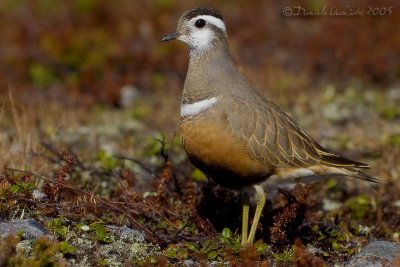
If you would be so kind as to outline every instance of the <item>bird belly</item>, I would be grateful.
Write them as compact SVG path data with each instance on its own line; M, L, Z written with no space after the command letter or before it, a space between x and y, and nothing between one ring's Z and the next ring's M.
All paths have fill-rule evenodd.
M192 163L209 177L224 186L232 188L238 188L247 186L261 182L270 176L271 172L267 166L261 164L252 158L247 151L245 145L231 135L218 118L212 118L212 116L207 116L181 122L181 134L185 150Z

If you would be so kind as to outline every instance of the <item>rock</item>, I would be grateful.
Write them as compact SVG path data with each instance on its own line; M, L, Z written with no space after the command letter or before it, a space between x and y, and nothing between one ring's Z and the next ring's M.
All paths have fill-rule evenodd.
M48 236L49 234L43 225L33 220L28 219L26 220L15 220L7 222L0 222L0 238L3 237L7 236L11 234L16 234L21 233L22 235L25 239L32 239L37 238L41 236Z
M368 266L375 267L383 267L397 266L395 262L399 261L400 253L400 245L393 242L385 241L374 241L369 244L365 247L364 247L362 251L352 257L349 262L344 265L347 267L370 267Z
M119 236L120 239L125 240L131 240L137 242L143 242L145 241L145 237L143 233L137 230L126 227L128 226L122 225L124 226L106 225L107 229L109 230L114 234L118 236Z
M143 233L137 230L126 227L128 226L123 226L107 225L106 227L111 233L113 237L114 241L110 243L104 244L99 247L99 254L101 258L106 260L108 266L125 266L125 262L133 262L138 264L134 266L140 266L151 256L158 257L160 249L157 245L154 245L145 241L145 237Z
M134 86L130 85L126 85L122 87L120 92L119 105L123 108L128 108L132 106L134 102L139 96L139 89Z
M184 260L184 266L189 267L199 266L198 261L197 263L191 259L187 259L189 260Z

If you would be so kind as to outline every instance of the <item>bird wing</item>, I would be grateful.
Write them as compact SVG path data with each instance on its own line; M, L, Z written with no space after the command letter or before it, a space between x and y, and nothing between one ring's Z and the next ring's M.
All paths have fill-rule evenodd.
M316 141L300 128L296 122L286 114L275 104L260 96L250 102L245 98L235 98L227 115L227 119L233 135L240 139L247 147L251 157L261 163L274 168L305 167L313 166L321 164L329 166L347 169L358 173L357 168L367 168L370 166L343 157L331 152L319 145Z

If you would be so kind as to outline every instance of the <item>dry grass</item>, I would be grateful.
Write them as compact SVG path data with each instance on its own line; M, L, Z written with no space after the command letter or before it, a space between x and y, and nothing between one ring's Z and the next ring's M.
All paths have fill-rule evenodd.
M81 123L79 119L88 110L82 106L76 109L72 106L65 105L57 100L44 98L39 95L32 95L28 104L26 100L16 99L14 91L10 89L7 96L2 102L0 114L0 118L2 122L0 125L2 132L0 146L1 151L0 156L0 161L3 167L7 167L21 169L30 169L41 170L47 163L43 159L34 155L41 151L41 142L57 141L57 135L61 129L67 128L71 130L77 127Z
M28 153L37 148L33 143L38 143L37 135L34 130L33 118L23 105L17 105L10 89L8 95L8 100L3 107L3 111L7 108L11 114L11 123L9 126L7 136L3 139L9 139L9 141L3 143L2 152L0 156L0 161L4 163L4 167L7 166L22 168L28 164Z

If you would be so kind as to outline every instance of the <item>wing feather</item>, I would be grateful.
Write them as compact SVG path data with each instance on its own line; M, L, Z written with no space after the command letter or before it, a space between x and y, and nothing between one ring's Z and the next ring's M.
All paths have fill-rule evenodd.
M268 166L277 168L298 167L306 167L321 164L341 168L368 168L368 165L347 159L327 150L320 145L311 137L307 133L303 131L297 123L281 110L278 106L261 96L259 96L253 100L251 107L247 99L236 98L232 99L232 109L227 114L227 119L231 129L231 133L245 143L250 152L250 156L259 162Z

